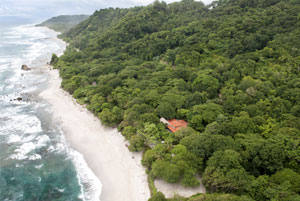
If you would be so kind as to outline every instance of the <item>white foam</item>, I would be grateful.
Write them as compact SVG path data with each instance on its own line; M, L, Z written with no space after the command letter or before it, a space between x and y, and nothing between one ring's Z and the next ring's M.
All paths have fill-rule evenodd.
M7 42L4 44L9 45L28 45L33 44L29 41L22 40L18 41L14 40L10 42ZM22 38L22 36L18 36L20 37L10 37L11 39L15 39Z
M44 28L37 27L30 25L21 26L12 28L10 32L6 32L5 35L6 39L5 43L7 46L16 45L24 45L29 46L22 49L16 50L20 53L23 53L22 57L1 59L0 62L4 61L12 64L13 68L20 68L20 65L25 64L29 65L33 64L36 59L43 55L48 56L47 60L51 58L51 53L58 51L59 47L57 43L56 34L52 34L55 32L49 32L49 30ZM53 42L49 44L49 40L56 40Z
M24 165L22 164L17 163L16 166L17 168L22 167L24 167Z
M9 68L14 70L14 74L9 78L5 80L4 85L0 85L0 91L10 91L15 89L20 90L24 92L29 93L37 90L37 83L41 83L40 79L42 78L31 72L26 72L21 70L21 65L26 64L31 67L35 67L43 64L50 60L52 53L60 54L65 50L64 42L56 38L57 33L46 28L42 27L36 27L32 25L25 25L13 28L8 32L3 34L13 39L8 39L4 42L7 46L12 45L26 45L26 47L17 49L15 54L20 54L23 56L6 56L5 58L1 57L0 60L0 69L5 69Z
M55 150L54 145L53 147L52 145L48 147L47 152L54 152Z
M21 97L21 94L19 93L13 93L11 94L0 95L0 101L4 101L2 102L8 104L20 105L18 106L20 107L28 105L26 102L20 101L15 100L19 97ZM5 114L5 116L11 116L16 115L18 114L14 111L17 111L18 109L18 107L13 107L15 108L9 108L9 114ZM3 114L4 110L2 109L0 116L0 117L4 115ZM4 89L5 90L7 90L9 87L6 86Z
M47 152L67 153L72 160L77 172L77 177L81 187L81 196L84 201L99 201L100 196L102 189L102 185L100 181L91 170L81 154L69 148L62 134L62 139L57 139L61 142L49 146L50 138L46 135L41 135L42 129L40 120L36 116L28 114L29 115L20 114L31 103L27 103L20 101L11 101L25 92L31 92L37 89L36 83L41 82L46 80L31 72L25 72L21 70L21 65L26 64L30 67L34 67L41 63L50 59L52 53L56 53L57 55L61 55L65 48L64 42L55 38L57 33L46 28L42 28L30 26L21 26L11 30L7 35L7 45L27 45L24 49L19 52L22 56L18 57L12 57L0 58L0 69L8 69L13 71L15 74L4 82L5 85L0 87L0 91L3 90L18 88L19 93L13 93L6 96L0 96L0 100L4 100L8 105L13 104L18 106L12 107L8 114L0 114L0 119L2 115L5 119L4 123L0 125L0 136L3 132L8 138L7 143L17 147L9 158L17 160L38 160L43 157L35 152L36 150L43 147L47 148ZM44 165L36 165L35 168L40 169ZM60 192L64 192L65 189L56 189ZM18 163L15 167L22 167ZM11 133L19 133L19 136Z
M40 165L36 165L35 168L38 169L42 168L44 165L42 164Z
M62 193L63 191L64 193L65 189L57 189L58 191Z
M19 35L7 35L11 33L12 34L14 33L10 32L7 32L7 34L2 38L7 39L19 39L23 36Z
M36 143L36 147L39 148L46 146L47 146L47 144L50 140L50 138L46 135L41 135L43 136L39 136L35 139L37 140Z
M8 140L7 143L10 144L17 143L22 141L21 137L16 135L10 135Z
M13 159L19 160L23 160L28 158L27 154L32 151L35 150L36 146L31 142L27 143L25 143L20 146L21 147L15 150L15 154L11 155L10 158Z
M22 138L22 143L33 142L35 141L36 137L37 134L30 134L28 135L24 135L26 136Z
M26 105L18 105L17 107L15 106L11 106L4 109L5 108L1 108L0 117L1 118L7 118L8 120L19 114L19 113L23 111L24 107L26 107ZM11 102L10 100L19 96L17 94L16 92L14 95L8 95L0 96L0 101L4 101L2 102L7 104L6 105Z
M38 86L33 86L31 87L27 87L29 88L24 87L26 88L21 91L24 93L30 93L36 91L38 88Z
M41 124L40 120L35 116L23 115L13 115L9 117L9 119L3 124L5 125L0 125L0 131L7 133L7 134L15 132L20 132L25 134L29 134L38 133L42 131Z
M6 32L5 35L8 37L14 38L14 39L18 38L22 38L27 37L31 39L34 38L42 38L46 37L46 34L41 31L43 30L39 28L32 25L23 25L21 26L20 26L12 28L10 32Z
M77 177L81 186L81 194L79 198L84 200L85 201L99 201L100 196L102 191L102 184L100 181L88 166L85 160L84 159L83 155L78 152L74 150L70 150L70 154L72 157L72 161L74 162L76 170L77 170Z
M29 58L31 58L31 63L30 61L31 65L33 61L44 54L44 51L43 50L47 48L47 44L46 46L45 44L36 42L37 43L33 43L28 49L28 51L24 56L24 57Z
M29 119L25 119L23 123L24 124L26 125L25 133L37 133L42 131L41 124L40 120L36 117L32 117Z
M2 72L8 68L9 68L9 64L7 63L1 63L0 66L0 68Z
M66 145L65 145L61 143L57 143L56 145L55 143L55 146L52 145L48 147L47 151L50 152L55 152L60 153L65 151L66 149Z
M41 159L41 155L37 154L36 154L29 156L28 159L31 160L37 160Z
M7 58L1 57L0 60L1 65L2 64L6 64L9 60Z
M14 139L16 140L11 140L11 142L22 144L14 151L14 154L10 156L11 159L22 160L28 159L29 160L38 160L42 158L41 155L35 153L33 154L29 154L39 148L46 146L47 146L47 144L50 140L48 136L44 135L36 137L36 139L34 135L30 135L29 137L24 137L26 138L21 139L21 137L15 136L12 138L10 139Z
M99 179L88 166L82 154L68 147L66 140L63 134L62 130L60 130L61 135L60 136L60 141L64 144L64 148L68 150L68 154L71 158L76 169L78 181L81 187L81 193L78 199L82 199L84 201L99 201L102 190L102 184L100 180Z

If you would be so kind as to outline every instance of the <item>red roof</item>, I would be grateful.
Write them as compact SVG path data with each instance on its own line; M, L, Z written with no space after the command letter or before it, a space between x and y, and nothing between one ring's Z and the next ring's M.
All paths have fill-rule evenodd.
M171 119L173 120L168 120L169 123L168 128L170 131L175 132L184 127L184 128L187 127L188 123L186 121L182 120Z

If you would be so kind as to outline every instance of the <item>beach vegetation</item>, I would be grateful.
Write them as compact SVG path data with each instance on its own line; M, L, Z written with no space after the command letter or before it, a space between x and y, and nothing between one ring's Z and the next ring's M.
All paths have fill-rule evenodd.
M164 195L163 193L159 192L155 193L149 200L150 201L167 201L167 200Z
M153 178L159 178L171 183L180 183L185 186L198 186L200 181L196 178L201 175L208 194L187 198L192 201L203 200L299 200L300 151L300 94L300 49L300 23L299 19L300 5L296 0L248 0L219 0L207 6L200 2L191 0L184 0L170 4L158 1L148 6L122 9L109 8L96 11L92 16L61 36L69 45L65 53L54 62L55 68L59 68L63 88L85 104L106 126L116 126L129 142L129 151L144 151L142 163ZM162 117L169 119L181 119L188 122L188 127L173 133L168 131L165 125L158 120Z
M57 55L53 53L51 57L50 64L50 65L54 65L58 62L58 58L59 59Z

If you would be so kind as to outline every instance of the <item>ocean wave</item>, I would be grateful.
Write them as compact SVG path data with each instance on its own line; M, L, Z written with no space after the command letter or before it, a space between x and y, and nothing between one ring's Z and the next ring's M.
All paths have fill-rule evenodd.
M19 160L23 160L28 159L29 155L28 157L27 154L33 151L36 147L33 142L28 142L30 143L25 143L20 146L19 148L14 151L15 153L9 157L12 159Z
M53 151L58 149L62 152L64 147L64 149L69 153L67 153L72 161L75 167L77 174L77 178L81 188L81 193L78 199L82 199L84 201L100 201L100 197L102 190L102 184L100 180L99 179L89 167L82 154L69 147L64 136L63 132L60 127L60 132L59 141L63 144L60 144L56 145L56 149L52 146Z
M23 37L20 35L10 35L8 34L13 34L13 32L8 32L4 35L3 39L20 39Z
M6 64L7 64L8 60L8 57L1 57L0 59L0 63L1 65Z
M0 70L1 74L6 71L9 67L9 64L5 63L0 63Z
M12 160L16 160L16 167L22 168L28 161L34 161L32 168L41 169L44 165L44 158L50 156L57 155L65 157L72 160L77 173L77 178L81 188L81 192L80 199L87 201L99 201L100 196L102 189L102 185L100 181L91 170L81 154L70 148L67 144L61 131L56 132L48 129L45 125L42 117L37 115L38 108L34 108L34 102L16 101L13 100L21 96L26 92L30 93L36 91L39 86L37 83L45 82L45 77L41 76L33 71L25 72L21 70L21 65L25 64L31 67L38 67L49 61L53 52L59 55L64 52L63 43L55 39L57 33L46 28L41 28L30 26L21 26L13 29L5 35L7 39L5 46L14 44L13 48L16 48L13 53L0 58L0 69L8 69L11 74L4 76L4 81L1 80L0 93L4 92L5 95L0 94L0 135L3 135L5 140L9 147L9 154L5 158ZM42 111L45 113L52 113L50 106L47 111ZM58 188L58 192L62 192L66 189ZM42 103L36 103L41 107Z
M32 45L33 43L33 42L21 40L19 41L13 40L15 41L11 41L3 43L1 43L5 46L13 46L28 45Z
M10 116L4 124L5 125L0 125L0 134L2 133L6 134L15 133L20 133L29 134L42 132L41 122L36 116L22 115L16 115L14 116Z
M39 165L35 165L34 167L37 169L40 169L45 165L43 164Z
M31 39L38 38L45 38L47 35L38 28L33 25L22 25L20 26L14 27L9 30L11 31L9 31L4 34L4 38L22 38L27 37Z
M81 194L79 198L84 200L85 201L99 201L100 196L102 191L102 184L98 178L88 166L82 154L74 150L71 150L70 153L73 162L77 171L77 175L79 182L81 186Z
M21 142L22 141L21 137L17 135L11 134L9 137L9 139L7 141L8 144L12 144Z
M12 107L12 106L6 109L5 108L1 108L1 110L0 117L7 116L15 115L19 114L16 112L21 112L22 107L20 106L25 106L25 108L28 104L27 102L23 101L18 101L17 98L19 98L23 96L22 93L18 92L13 92L15 93L0 95L0 100L2 105L18 105L18 107ZM5 86L1 86L0 88L4 88L2 90L7 92L9 88L13 88L16 86L12 85L8 86L7 85ZM2 113L6 111L10 113L9 114L5 113ZM7 111L8 110L10 111Z
M34 154L30 156L29 155L28 160L38 160L42 158L41 155L37 154Z
M34 152L43 147L49 146L47 145L50 141L49 137L46 135L38 136L38 137L31 135L27 137L21 138L20 136L12 135L14 136L9 136L8 144L19 144L19 146L15 146L16 148L13 154L9 157L10 159L21 160L38 160L42 158L42 156Z
M56 153L54 152L58 153L62 153L66 151L66 146L64 144L60 143L56 143L55 145L52 145L47 148L47 152L50 153Z
M48 48L47 47L47 45L43 43L39 42L39 43L36 42L34 43L29 47L27 53L26 51L25 57L33 59L31 60L33 61L37 58L41 56L46 53L45 52L44 49Z
M47 146L50 141L50 138L46 135L41 135L43 136L38 136L36 139L36 147L39 148L46 146Z
M37 58L44 55L48 57L47 59L50 59L51 55L49 55L48 51L57 51L56 48L49 47L49 45L45 42L47 42L46 38L49 38L46 33L44 29L30 25L24 25L26 26L21 26L13 28L8 32L5 33L4 39L7 38L5 41L0 42L2 46L6 46L14 49L13 55L21 55L21 57L11 58L6 60L6 62L11 63L14 68L19 68L23 64L31 65ZM15 62L18 58L22 61Z

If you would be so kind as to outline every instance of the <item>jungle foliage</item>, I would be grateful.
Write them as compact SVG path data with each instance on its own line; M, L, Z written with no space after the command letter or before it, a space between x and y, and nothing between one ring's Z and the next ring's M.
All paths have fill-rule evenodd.
M198 186L199 182L194 175L200 174L208 191L215 194L201 195L189 198L190 201L215 200L300 200L300 130L300 8L300 0L219 0L206 7L203 3L190 0L184 0L171 4L157 1L146 7L138 7L127 9L110 8L97 11L88 19L61 36L70 44L64 54L58 59L54 57L55 65L63 79L62 87L101 119L102 123L108 126L116 126L130 143L129 150L134 151L144 151L142 163L153 177L161 178L171 183L180 183L185 186ZM184 119L189 123L189 127L170 134L159 121L159 117ZM164 196L159 193L151 200L165 200Z

